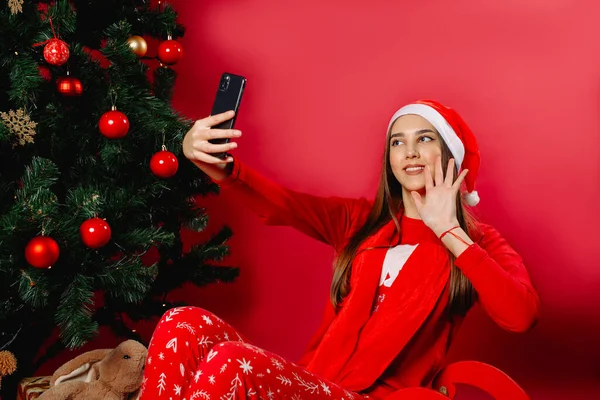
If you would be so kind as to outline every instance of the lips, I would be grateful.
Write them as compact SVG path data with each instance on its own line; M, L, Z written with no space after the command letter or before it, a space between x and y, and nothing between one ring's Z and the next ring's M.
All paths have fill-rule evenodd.
M407 165L404 169L405 173L409 175L417 175L423 172L425 167L424 165L414 164L409 164L411 165Z

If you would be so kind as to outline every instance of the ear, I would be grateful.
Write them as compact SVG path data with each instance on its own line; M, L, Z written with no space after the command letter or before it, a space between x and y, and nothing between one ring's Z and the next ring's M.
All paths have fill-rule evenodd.
M50 386L54 386L65 382L74 381L90 382L93 380L97 379L97 370L94 366L103 359L112 349L99 349L88 352L82 354L69 361L56 370L51 379Z

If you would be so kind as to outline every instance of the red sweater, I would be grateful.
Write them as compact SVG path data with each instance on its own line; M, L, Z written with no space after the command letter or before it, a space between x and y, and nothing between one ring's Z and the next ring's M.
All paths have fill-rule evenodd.
M446 352L462 321L456 317L452 322L447 318L449 268L446 249L432 231L419 220L402 217L400 244L405 245L418 245L390 288L385 288L386 298L376 312L372 312L386 251L362 252L352 265L351 291L337 314L328 306L320 327L312 338L300 363L310 370L351 390L367 393L376 398L382 398L398 389L415 386L427 386L443 365ZM339 253L353 232L363 224L372 204L364 199L324 198L297 192L281 187L236 160L231 175L218 183L223 190L231 191L254 210L269 225L291 226L314 238L330 245ZM532 327L538 316L539 300L520 257L492 226L481 224L475 242L455 260L455 264L471 282L478 294L478 302L496 323L506 330L522 332ZM363 244L361 248L392 244L396 230L389 224Z

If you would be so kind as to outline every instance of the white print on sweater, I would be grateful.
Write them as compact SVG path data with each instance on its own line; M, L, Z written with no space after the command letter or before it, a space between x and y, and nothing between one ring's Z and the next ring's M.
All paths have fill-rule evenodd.
M391 287L396 278L408 259L412 254L418 245L399 245L388 249L383 264L379 286Z

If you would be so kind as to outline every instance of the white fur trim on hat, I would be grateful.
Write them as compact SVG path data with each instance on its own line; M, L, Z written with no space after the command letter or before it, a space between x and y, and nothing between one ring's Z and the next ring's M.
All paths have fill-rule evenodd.
M454 130L440 113L430 106L423 104L408 104L397 111L392 117L388 127L388 131L398 117L409 114L419 115L431 123L441 136L455 159L455 164L457 171L459 171L465 156L465 149L462 142Z
M467 205L471 206L475 206L480 202L480 198L477 191L472 191L474 192L467 193L463 195L463 198Z

